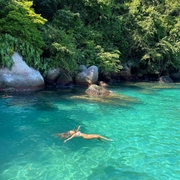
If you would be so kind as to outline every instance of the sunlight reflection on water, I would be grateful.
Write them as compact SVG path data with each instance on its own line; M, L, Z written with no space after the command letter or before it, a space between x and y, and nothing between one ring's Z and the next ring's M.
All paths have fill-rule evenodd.
M0 127L0 179L4 180L15 179L20 180L24 179L33 180L37 179L41 180L71 180L81 179L94 180L118 179L129 180L159 180L170 179L175 180L180 177L179 165L180 159L180 135L179 131L180 127L179 112L180 103L179 99L180 85L161 85L157 84L135 83L126 85L114 85L109 87L113 92L126 98L116 99L109 103L85 98L82 89L78 89L66 92L62 91L43 91L26 95L15 95L9 99L0 99L1 114ZM66 143L53 135L55 134L77 128L81 124L81 131L85 133L97 133L113 139L113 142L106 142L102 143L96 140L87 141L79 138L73 139Z

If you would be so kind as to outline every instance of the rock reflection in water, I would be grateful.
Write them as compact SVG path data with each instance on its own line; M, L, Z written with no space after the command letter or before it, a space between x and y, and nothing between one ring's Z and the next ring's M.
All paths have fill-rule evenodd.
M7 106L11 106L26 107L32 107L38 110L45 110L45 111L49 110L50 111L59 109L57 107L57 106L52 103L52 102L44 100L43 98L36 96L38 97L34 96L14 96L11 100L7 102Z

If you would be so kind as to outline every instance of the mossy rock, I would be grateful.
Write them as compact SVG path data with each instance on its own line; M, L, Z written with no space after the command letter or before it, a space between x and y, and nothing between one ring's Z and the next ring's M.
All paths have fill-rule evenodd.
M104 87L96 85L93 84L92 86L91 84L85 92L87 95L95 97L101 96L106 97L111 95L111 92L104 88Z

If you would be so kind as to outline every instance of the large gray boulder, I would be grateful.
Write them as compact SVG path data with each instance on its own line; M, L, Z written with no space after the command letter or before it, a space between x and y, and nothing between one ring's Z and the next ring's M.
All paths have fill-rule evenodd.
M61 72L61 69L59 68L53 68L55 69L50 69L47 74L45 78L46 82L52 84L50 83L55 83Z
M77 85L85 85L96 84L98 81L98 67L96 66L91 66L88 68L83 67L83 69L81 65L81 69L82 71L78 74L77 75L75 78L75 81Z
M22 58L18 53L14 53L12 57L14 63L11 69L5 68L0 68L0 91L5 92L10 92L29 91L35 91L44 88L44 80L40 72L30 67L24 62Z
M71 75L69 75L71 74L61 68L53 68L55 69L50 69L45 78L45 80L48 85L48 86L52 86L58 88L67 88L72 87L73 79Z
M71 87L73 83L73 79L71 75L69 75L71 74L67 72L62 70L60 75L57 80L56 85L57 88L67 88Z

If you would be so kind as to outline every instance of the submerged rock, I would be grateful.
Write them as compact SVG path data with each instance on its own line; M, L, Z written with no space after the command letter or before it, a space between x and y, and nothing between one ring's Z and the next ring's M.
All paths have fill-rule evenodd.
M112 92L112 94L106 97L95 96L83 95L69 97L72 99L79 99L91 102L93 101L94 102L98 102L112 106L112 105L116 105L124 107L126 107L130 105L132 104L130 103L139 103L139 100L133 97L125 96L126 95L113 94Z
M99 96L105 96L105 97L110 95L112 93L106 89L102 86L94 85L95 84L91 85L90 85L86 91L84 92L90 96L96 96L94 97Z

